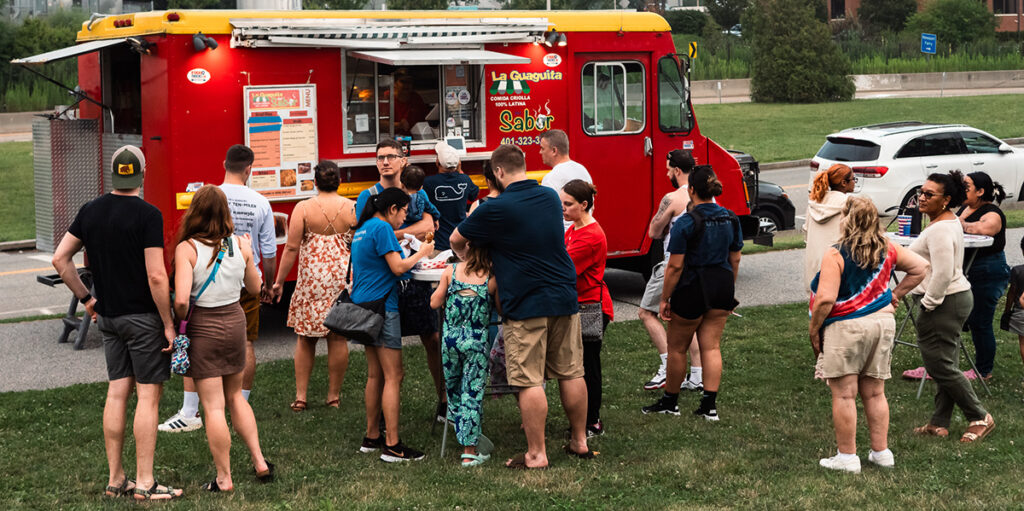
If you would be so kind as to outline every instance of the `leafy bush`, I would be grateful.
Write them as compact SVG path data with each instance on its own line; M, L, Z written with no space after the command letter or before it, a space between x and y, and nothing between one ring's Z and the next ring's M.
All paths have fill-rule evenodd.
M740 22L743 13L749 4L749 0L707 0L705 4L709 15L722 27L730 28L734 25Z
M852 100L855 88L849 75L851 71L850 61L833 41L828 25L816 19L814 8L808 0L754 0L744 15L745 38L749 38L753 49L751 95L755 102L777 102L804 103Z
M690 10L678 10L676 11L666 11L664 17L671 27L672 32L684 34L701 34L708 21L708 16L700 11Z
M917 12L917 0L863 0L857 12L859 21L867 27L870 32L888 31L897 32L903 29L908 18Z
M955 49L966 43L995 38L995 30L997 23L995 16L984 3L976 0L933 0L925 5L924 9L910 17L906 24L907 32L918 34L922 32L936 34L939 46L945 46Z
M70 99L65 91L27 71L8 64L12 60L71 46L75 43L76 34L87 17L81 10L59 10L44 18L29 18L19 24L4 21L0 22L0 98L0 111L20 111L45 109L61 104L70 104ZM77 82L77 64L74 58L46 65L44 72L59 82L73 87Z

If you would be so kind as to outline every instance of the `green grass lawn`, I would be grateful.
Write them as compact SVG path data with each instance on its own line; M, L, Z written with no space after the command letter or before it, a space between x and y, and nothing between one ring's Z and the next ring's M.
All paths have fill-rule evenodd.
M907 120L941 123L963 123L988 132L1000 138L1010 138L1024 135L1024 130L1016 116L1008 113L1020 109L1021 95L997 95L948 98L911 98L854 100L849 102L801 105L748 103L713 105L695 105L694 110L702 133L726 148L745 151L762 163L803 159L812 157L825 141L825 136L846 128L885 122Z
M603 354L605 385L603 417L608 433L590 444L602 454L592 462L570 459L560 451L566 423L552 385L547 388L551 404L547 434L551 471L522 473L505 470L500 462L525 448L512 398L486 400L484 430L497 445L493 460L475 470L458 467L453 441L444 460L438 458L440 431L430 432L434 401L421 347L406 349L406 381L403 388L402 439L428 452L426 460L397 467L356 452L363 432L362 384L365 380L365 358L353 352L339 411L321 405L325 390L324 359L319 359L310 391L311 409L298 415L286 407L294 395L291 361L260 364L253 399L265 454L278 466L278 482L259 486L252 477L244 447L236 436L232 450L236 492L225 495L202 494L198 488L215 474L203 431L158 437L156 473L159 480L186 488L186 498L174 504L152 504L163 509L564 509L910 509L1019 508L1020 500L1019 470L1024 461L1019 445L1024 424L1021 414L1021 366L1014 339L1001 332L993 397L982 396L999 427L978 445L962 445L955 441L966 425L961 415L954 418L949 439L919 438L909 432L929 418L934 386L927 383L924 398L915 399L917 384L894 379L887 387L891 408L890 446L896 454L897 468L887 471L866 464L858 477L819 469L818 459L835 453L827 386L811 379L813 361L807 338L806 305L738 309L744 317L730 319L723 343L725 373L719 401L720 423L707 423L688 416L699 398L693 393L681 395L682 417L640 415L639 408L658 396L641 388L658 361L641 326L636 321L610 325ZM100 499L107 477L100 424L105 388L101 383L44 391L6 393L0 406L0 509L93 508L137 509L131 504ZM893 373L920 365L920 356L914 348L896 347ZM176 376L167 387L160 417L171 415L180 402L181 379ZM867 437L862 414L858 435L858 454L867 456Z
M32 168L32 144L28 142L11 142L9 143L0 143L0 174L3 182L0 186L0 242L16 240L31 239L35 237L34 190Z

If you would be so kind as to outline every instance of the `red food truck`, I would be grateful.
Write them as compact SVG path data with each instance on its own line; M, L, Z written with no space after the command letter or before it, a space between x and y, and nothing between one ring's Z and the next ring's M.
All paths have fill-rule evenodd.
M691 150L698 164L711 165L725 187L719 202L741 216L748 237L757 233L758 221L750 215L750 198L739 164L727 151L700 133L689 99L686 57L677 55L667 22L657 14L619 11L208 11L172 10L99 17L84 23L76 46L13 62L33 69L57 59L78 57L77 121L90 123L78 129L97 138L102 151L89 171L102 183L109 152L122 143L138 143L148 159L143 198L163 210L168 248L193 191L205 183L221 183L225 150L232 144L247 143L257 155L249 185L269 198L282 225L297 201L314 194L312 168L320 158L334 160L344 172L340 193L351 198L377 181L374 146L382 137L400 137L408 143L409 161L435 173L433 145L444 139L463 153L464 169L483 187L481 165L500 143L516 144L525 151L531 176L539 179L547 172L538 153L540 133L558 128L569 134L572 158L588 168L601 195L596 215L607 233L610 265L646 271L661 255L647 235L647 223L670 186L665 176L665 154L676 147Z

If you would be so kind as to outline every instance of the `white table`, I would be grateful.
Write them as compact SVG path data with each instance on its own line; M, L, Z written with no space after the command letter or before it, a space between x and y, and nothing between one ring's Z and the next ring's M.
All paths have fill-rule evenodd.
M989 236L969 234L964 234L964 243L966 262L964 269L965 274L970 270L977 253L977 249L992 246L995 238ZM914 315L914 302L906 295L903 300L907 307L907 316L902 323L895 336L895 343L917 348L917 345L899 340L908 321L912 323L916 331L916 319ZM885 236L893 243L906 247L910 245L916 240L918 236L904 236L888 231ZM978 371L974 361L964 346L961 339L960 346L962 352L979 378L988 395L991 395L991 391ZM927 375L925 372L925 377L922 377L916 397L920 398ZM896 284L900 283L894 271L891 277Z

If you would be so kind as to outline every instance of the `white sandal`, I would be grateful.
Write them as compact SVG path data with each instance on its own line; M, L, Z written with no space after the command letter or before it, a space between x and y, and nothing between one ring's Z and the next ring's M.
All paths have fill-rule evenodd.
M479 454L475 455L471 454L462 454L461 457L462 461L461 465L464 467L470 467L480 465L487 461L491 456L484 454Z

